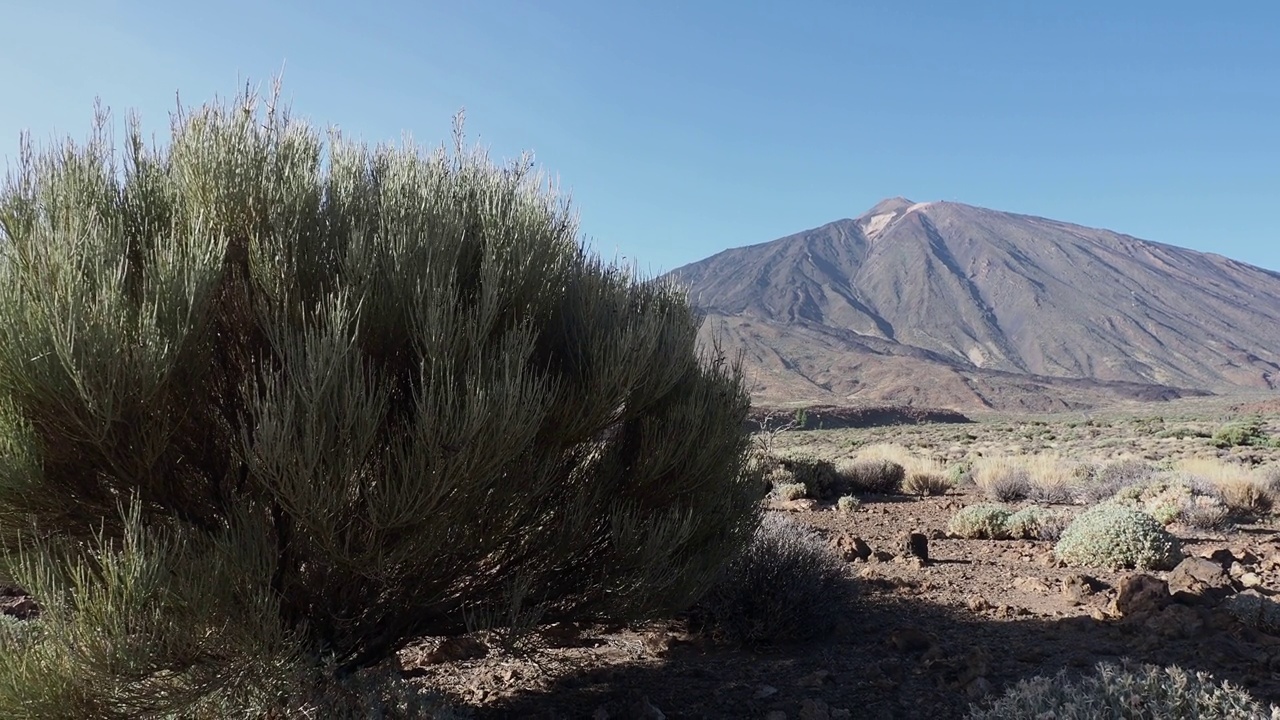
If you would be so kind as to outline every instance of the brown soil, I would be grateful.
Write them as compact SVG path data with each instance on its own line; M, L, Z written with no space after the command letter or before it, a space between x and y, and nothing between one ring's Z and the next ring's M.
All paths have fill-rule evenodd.
M458 704L473 707L481 718L656 718L655 707L667 718L756 718L773 717L936 718L961 717L972 701L1032 675L1087 670L1100 661L1132 660L1206 671L1247 689L1258 699L1280 704L1280 638L1247 629L1219 610L1178 605L1176 610L1122 617L1113 609L1118 585L1131 573L1067 568L1054 563L1049 542L964 540L939 537L955 510L978 499L954 494L942 498L871 498L857 513L843 514L828 508L793 514L833 540L842 534L860 536L873 550L899 555L903 531L918 530L932 537L927 565L906 556L848 564L849 597L831 599L847 606L837 630L821 642L757 652L712 646L684 633L678 624L622 629L587 628L561 648L547 648L521 660L493 650L484 658L425 665L423 646L405 651L402 662ZM1188 556L1229 548L1261 579L1264 588L1280 589L1280 538L1272 527L1240 526L1225 534L1181 533ZM1105 585L1095 595L1074 602L1063 588L1071 576L1085 573Z

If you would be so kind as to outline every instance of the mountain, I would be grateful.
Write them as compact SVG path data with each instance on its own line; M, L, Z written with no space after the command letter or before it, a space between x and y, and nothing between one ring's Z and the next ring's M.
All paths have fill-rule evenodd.
M1068 223L947 202L914 203L901 197L880 202L865 214L765 243L728 250L668 273L686 285L708 319L703 332L745 353L755 394L764 401L895 402L948 407L1045 410L1094 405L1115 398L1155 399L1244 388L1273 390L1280 382L1280 274L1226 258Z

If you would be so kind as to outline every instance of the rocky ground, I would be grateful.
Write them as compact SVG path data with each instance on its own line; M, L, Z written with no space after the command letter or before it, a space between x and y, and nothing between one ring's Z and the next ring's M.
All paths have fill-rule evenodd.
M559 629L549 648L519 660L476 642L451 642L439 649L429 642L404 652L405 667L461 704L476 708L479 717L510 718L941 718L962 716L968 705L1025 677L1124 659L1203 670L1248 689L1257 699L1280 703L1280 637L1253 629L1224 606L1224 599L1280 590L1280 537L1271 526L1241 526L1217 535L1181 533L1189 559L1172 572L1140 573L1062 567L1052 556L1052 542L949 539L942 532L954 511L973 498L953 494L935 499L885 498L846 515L826 506L805 511L801 502L793 514L817 529L848 559L848 596L830 599L845 606L837 631L821 642L760 652L719 648L684 634L678 625L623 629ZM908 546L911 530L927 538L927 560Z
M960 718L971 704L1032 675L1088 670L1101 661L1130 660L1204 671L1248 689L1257 699L1280 704L1280 634L1269 634L1237 617L1254 596L1280 592L1280 535L1275 524L1235 525L1225 532L1207 533L1173 526L1189 559L1175 571L1147 573L1064 567L1053 558L1051 541L949 539L943 531L956 509L982 500L970 486L936 498L866 496L861 508L850 514L806 500L791 505L791 515L816 529L847 560L847 592L830 600L841 607L838 628L821 642L754 652L723 647L686 634L678 623L640 628L559 628L531 657L515 657L482 642L425 643L405 651L401 661L428 684L483 718L873 718ZM1215 449L1208 437L1220 423L1236 415L1232 408L1163 406L1163 415L1120 413L1035 418L991 416L967 425L933 424L785 433L774 438L777 450L802 452L833 460L854 455L858 447L889 440L946 461L991 454L1047 452L1100 461L1122 457L1169 459L1204 455L1253 464L1280 461L1280 448ZM914 555L906 538L913 531L927 540L927 559Z

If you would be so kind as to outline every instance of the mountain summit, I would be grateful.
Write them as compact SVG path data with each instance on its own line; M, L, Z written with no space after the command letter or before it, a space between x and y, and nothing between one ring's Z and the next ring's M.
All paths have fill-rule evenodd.
M1280 383L1280 274L1218 256L1142 240L1114 232L950 202L916 203L901 197L884 200L857 218L841 220L767 243L728 250L669 273L687 285L694 300L725 339L746 351L757 395L766 400L877 401L923 402L962 407L1054 407L1087 404L1102 395L1170 396L1178 388L1218 391L1242 388L1273 388Z

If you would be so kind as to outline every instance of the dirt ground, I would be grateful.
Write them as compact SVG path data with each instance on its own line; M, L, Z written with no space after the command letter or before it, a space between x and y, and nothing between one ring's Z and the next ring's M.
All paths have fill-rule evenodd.
M971 703L1029 676L1088 670L1098 662L1124 659L1203 671L1247 689L1258 700L1280 704L1280 638L1246 627L1219 608L1176 602L1150 612L1123 612L1115 606L1119 587L1134 572L1062 567L1052 558L1052 542L945 538L945 525L958 508L981 500L970 486L939 497L867 496L857 512L841 513L829 506L791 513L836 544L857 536L877 554L847 563L847 591L830 599L844 607L837 630L819 642L755 652L714 646L684 633L679 623L639 628L560 628L544 649L520 658L490 648L483 657L438 661L480 654L480 647L454 641L434 653L430 640L405 651L400 659L409 672L479 718L801 718L961 718ZM1280 449L1217 451L1200 435L1168 431L1211 428L1218 420L1116 414L1107 418L986 419L979 423L789 433L777 440L835 460L865 443L892 441L941 455L1048 450L1088 457L1261 454L1254 462L1276 462ZM1237 526L1216 533L1170 528L1182 539L1186 556L1214 556L1240 588L1241 577L1263 594L1280 591L1280 535L1274 522ZM904 553L902 535L915 530L930 538L927 563Z

